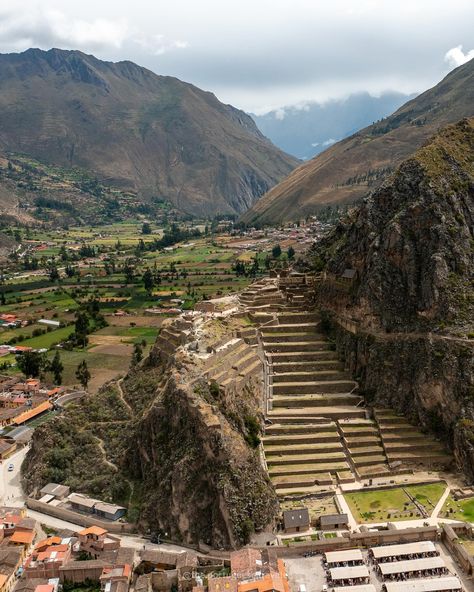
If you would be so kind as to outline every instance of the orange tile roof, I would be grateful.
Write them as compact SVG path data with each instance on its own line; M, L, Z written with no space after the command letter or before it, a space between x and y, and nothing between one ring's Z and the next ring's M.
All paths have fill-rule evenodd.
M10 542L14 543L25 544L31 544L33 541L35 534L34 532L28 531L15 531L10 538Z
M37 406L29 410L22 413L13 419L13 423L18 425L28 420L45 411L52 409L52 404L48 401L44 401Z
M0 519L0 523L8 523L17 524L23 519L21 515L15 514L7 514L1 518Z
M60 544L62 539L60 537L56 536L52 536L47 538L40 541L35 545L35 549L39 550L40 549L51 546L52 545L58 545Z
M54 586L51 584L41 584L37 586L36 587L34 592L53 592L54 590Z
M283 560L278 559L277 566L278 564L278 572L272 571L260 579L256 579L252 581L240 583L238 585L238 592L249 592L253 591L262 592L268 592L272 591L283 592L289 592L289 586Z
M3 587L6 582L7 582L8 578L8 576L3 574L0 574L0 587Z
M93 534L99 536L105 534L107 534L108 531L100 527L96 526L92 526L90 527L85 529L79 532L79 535L81 535L85 536L89 534Z
M46 551L42 552L38 554L37 559L38 561L42 562L48 559L53 559L52 554L56 553L54 560L57 561L64 560L66 557L67 553L64 551L58 551L53 547Z

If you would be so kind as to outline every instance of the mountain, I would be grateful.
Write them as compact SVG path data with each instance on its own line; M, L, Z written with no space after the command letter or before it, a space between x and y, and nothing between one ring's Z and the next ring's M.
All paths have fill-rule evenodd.
M474 249L474 117L446 127L399 166L395 173L356 208L352 209L327 238L314 246L313 257L316 268L325 271L315 296L337 348L345 360L347 369L360 378L360 390L375 409L394 408L414 424L435 432L452 450L458 465L471 483L474 478Z
M142 201L157 198L170 202L181 211L197 214L242 213L297 164L296 159L283 153L261 134L252 119L245 113L221 102L213 95L175 78L159 76L129 61L115 63L105 62L77 51L31 49L22 53L0 55L0 153L27 155L41 162L70 169L76 167L96 176L100 182L124 191L135 192Z
M382 182L404 159L410 155L441 127L474 114L474 59L449 74L437 85L404 105L389 117L368 127L341 141L298 168L279 184L267 193L242 219L246 222L276 222L295 219L316 212L324 206L354 203Z
M378 98L365 92L353 94L344 99L327 101L323 103L311 102L304 103L300 106L290 106L261 115L250 114L263 134L284 151L301 159L306 160L320 153L330 146L372 123L392 113L404 103L412 97L401 93L393 92L382 93Z

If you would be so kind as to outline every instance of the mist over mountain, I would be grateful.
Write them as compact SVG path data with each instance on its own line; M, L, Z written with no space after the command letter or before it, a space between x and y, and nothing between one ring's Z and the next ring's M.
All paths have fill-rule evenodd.
M355 203L383 182L403 160L412 154L443 126L474 115L474 58L452 71L436 85L405 104L388 117L362 129L348 138L341 140L299 167L258 201L242 218L245 222L273 223L295 219L318 212L323 207Z
M392 113L407 101L415 96L396 92L387 92L377 96L373 96L366 92L362 92L351 95L344 99L334 99L324 103L310 102L295 106L290 106L261 115L251 114L258 127L273 143L286 152L304 160L311 158L335 143L351 135L357 131Z

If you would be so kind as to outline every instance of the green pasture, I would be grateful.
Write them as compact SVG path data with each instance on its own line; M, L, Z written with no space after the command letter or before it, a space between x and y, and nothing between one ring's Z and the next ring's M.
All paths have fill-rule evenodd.
M446 482L438 482L430 484L369 490L345 493L344 496L357 522L362 523L370 523L383 522L389 520L411 520L418 519L423 517L416 505L410 498L407 492L423 507L429 516L446 489Z

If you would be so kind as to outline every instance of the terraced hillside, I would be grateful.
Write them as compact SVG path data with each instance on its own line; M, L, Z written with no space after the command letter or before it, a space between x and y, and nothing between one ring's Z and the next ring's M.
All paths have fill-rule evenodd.
M340 484L409 471L412 466L420 465L448 464L451 460L439 444L416 429L390 410L370 410L358 390L358 385L345 370L331 343L321 329L321 321L318 312L311 312L309 283L303 275L288 278L262 280L241 294L240 301L258 327L258 340L265 357L265 404L266 426L263 442L264 457L271 480L280 496L326 491Z

